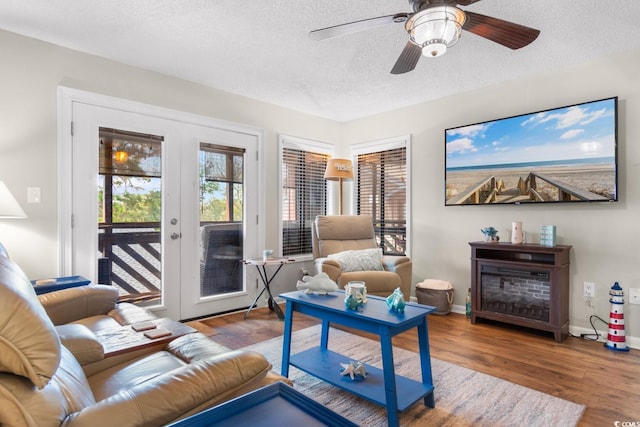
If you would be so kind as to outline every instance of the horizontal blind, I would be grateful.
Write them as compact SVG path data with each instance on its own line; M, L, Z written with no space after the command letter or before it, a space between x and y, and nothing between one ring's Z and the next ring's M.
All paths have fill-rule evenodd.
M235 183L242 183L243 179L243 160L245 149L232 147L219 146L206 143L200 143L200 157L201 179L208 181L226 182Z
M404 255L406 251L406 200L407 187L406 182L407 176L406 146L372 153L364 153L357 156L358 183L357 188L357 208L359 214L369 214L373 219L375 232L379 244L385 254L394 255Z
M145 134L117 129L100 127L99 132L99 174L104 175L161 178L161 160L163 137L150 134ZM113 155L117 152L126 153L121 161L115 160Z
M311 232L311 225L317 215L324 215L326 211L326 183L324 179L324 174L329 156L328 154L304 150L299 148L283 147L282 156L282 194L283 256L299 255L312 253Z

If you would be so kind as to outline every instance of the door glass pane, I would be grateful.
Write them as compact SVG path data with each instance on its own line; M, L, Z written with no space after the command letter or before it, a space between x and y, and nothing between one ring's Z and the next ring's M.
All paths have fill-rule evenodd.
M99 128L99 141L98 199L99 203L98 234L99 239L98 274L99 283L110 284L119 289L120 300L137 302L144 305L157 304L161 298L161 203L162 199L161 174L161 161L163 137L107 128Z
M205 143L201 143L199 160L200 172L200 296L204 297L243 291L243 270L241 262L243 258L243 225L244 187L243 180L244 150Z

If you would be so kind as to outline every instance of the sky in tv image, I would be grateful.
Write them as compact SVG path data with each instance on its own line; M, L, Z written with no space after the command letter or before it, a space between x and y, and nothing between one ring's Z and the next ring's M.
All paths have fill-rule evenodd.
M511 167L519 168L548 165L558 166L597 163L607 163L614 167L616 145L615 98L592 102L450 129L446 130L446 171L476 169L474 170Z

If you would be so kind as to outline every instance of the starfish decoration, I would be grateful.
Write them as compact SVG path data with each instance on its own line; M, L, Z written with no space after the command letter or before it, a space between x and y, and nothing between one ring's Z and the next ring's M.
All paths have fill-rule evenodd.
M342 363L340 364L343 369L340 374L343 376L349 375L352 380L355 380L355 377L358 376L366 379L367 374L366 369L364 364L360 362L353 361L349 363Z

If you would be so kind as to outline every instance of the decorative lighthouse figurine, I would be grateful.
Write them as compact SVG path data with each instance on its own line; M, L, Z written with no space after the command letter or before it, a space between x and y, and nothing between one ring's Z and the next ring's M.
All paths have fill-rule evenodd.
M626 343L624 324L624 315L623 311L624 297L624 293L618 282L616 282L611 288L609 293L611 306L610 315L610 319L608 327L608 338L605 347L616 351L629 351L629 348Z

